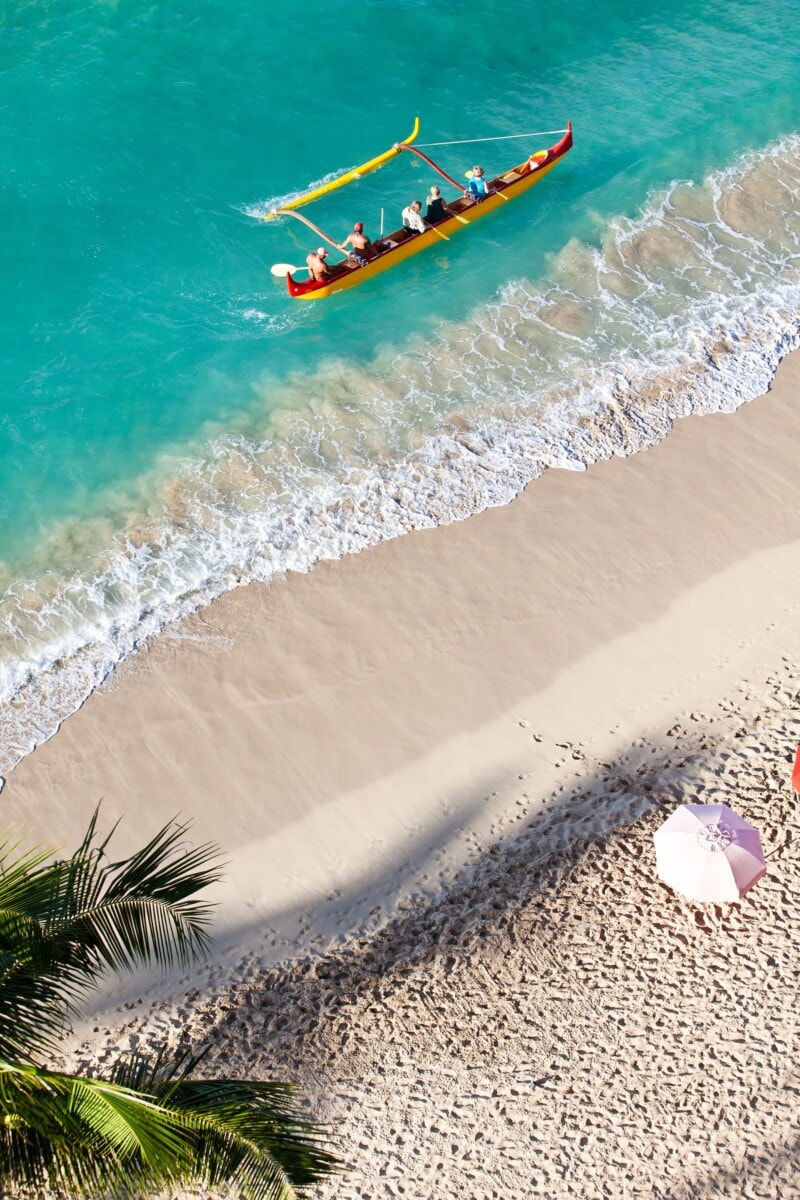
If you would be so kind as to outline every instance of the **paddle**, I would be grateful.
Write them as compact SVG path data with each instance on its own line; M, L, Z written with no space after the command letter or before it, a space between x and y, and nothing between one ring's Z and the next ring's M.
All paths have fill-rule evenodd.
M292 274L298 271L307 271L310 269L306 266L295 266L283 263L278 263L271 266L270 270L272 275L279 277L284 277L288 274Z

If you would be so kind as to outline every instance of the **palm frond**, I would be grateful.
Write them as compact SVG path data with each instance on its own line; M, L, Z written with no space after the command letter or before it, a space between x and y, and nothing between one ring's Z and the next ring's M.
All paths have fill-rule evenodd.
M23 1187L50 1188L88 1196L104 1195L109 1191L135 1185L143 1188L188 1179L194 1154L193 1139L188 1122L165 1119L161 1109L149 1099L101 1081L90 1080L0 1061L0 1191Z
M52 849L38 847L28 851L20 851L20 841L7 838L0 843L0 1055L26 1057L28 1050L37 1046L52 1048L66 1025L66 1010L85 985L86 961L70 940L51 933L47 927L53 907L63 889L63 866L46 861L52 856Z
M50 1049L76 1010L78 1000L108 970L131 970L140 965L184 966L207 950L212 907L194 898L195 893L220 877L219 853L214 845L186 846L187 823L169 822L138 853L114 863L106 859L107 840L96 842L97 810L80 845L72 857L48 863L46 849L19 852L19 843L8 838L0 846L0 1055L22 1059Z
M7 834L0 836L0 910L32 912L39 905L46 904L49 893L49 886L45 881L50 868L49 864L55 852L54 848L38 845L25 850L21 849L23 842L22 836Z
M220 1134L235 1136L222 1154L218 1142L209 1142L215 1158L205 1168L211 1186L235 1176L244 1196L250 1195L264 1169L263 1159L273 1159L295 1186L306 1186L323 1176L341 1169L340 1161L329 1151L329 1135L325 1127L301 1115L294 1086L283 1082L228 1079L191 1079L192 1074L205 1057L210 1046L198 1053L186 1051L170 1056L164 1049L152 1055L139 1051L116 1060L110 1076L113 1082L152 1094L167 1107L200 1115L214 1124Z
M291 1200L301 1188L338 1169L338 1162L325 1148L321 1129L298 1116L292 1089L283 1084L249 1084L236 1081L191 1081L182 1076L177 1086L167 1084L168 1097L131 1089L114 1082L82 1078L0 1061L0 1188L45 1187L65 1188L82 1196L100 1196L116 1188L154 1190L179 1183L203 1183L212 1188L229 1188L246 1200Z
M18 841L0 841L0 1195L21 1188L87 1197L153 1192L176 1185L193 1184L233 1191L245 1200L292 1200L300 1189L339 1169L322 1128L301 1115L293 1089L288 1084L190 1078L203 1055L135 1055L118 1063L106 1081L45 1071L32 1061L37 1052L55 1045L80 997L107 969L129 969L141 963L183 964L206 948L211 908L195 898L196 891L219 878L219 859L214 846L186 847L187 825L170 822L139 852L115 863L107 859L108 838L98 842L96 811L80 846L70 858L53 862L42 848L22 852Z
M296 1090L290 1083L228 1079L200 1080L185 1079L169 1090L168 1107L200 1115L224 1136L224 1154L209 1141L207 1149L212 1152L205 1166L209 1186L218 1186L233 1177L242 1195L251 1200L265 1200L269 1193L260 1191L261 1179L270 1160L278 1164L286 1180L298 1187L305 1187L342 1168L340 1162L329 1150L330 1135L326 1129L302 1116L299 1110Z
M81 861L92 863L91 879L83 883L80 897L84 904L65 917L105 968L127 971L144 962L168 967L187 964L208 949L208 929L214 908L194 898L196 893L222 877L218 848L212 844L187 848L184 839L190 825L171 822L157 832L144 848L123 861L106 863L100 850Z
M31 1061L37 1052L54 1051L60 1038L70 1030L69 1013L65 998L69 987L77 994L80 980L69 980L61 973L54 979L17 969L8 973L0 989L0 1057Z

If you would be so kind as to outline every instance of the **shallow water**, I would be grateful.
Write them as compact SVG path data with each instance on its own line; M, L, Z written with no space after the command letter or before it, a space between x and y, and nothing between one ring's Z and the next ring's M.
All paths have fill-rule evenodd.
M0 130L5 268L0 515L1 770L47 735L121 656L170 617L243 580L308 566L408 529L454 519L507 500L550 465L575 467L652 444L685 412L731 409L763 390L779 357L798 342L800 129L800 2L648 5L578 6L474 3L467 14L446 2L368 0L355 10L334 0L281 6L96 3L10 5L2 19L8 53L0 97L16 117ZM259 221L277 199L370 156L409 132L417 111L423 119L420 143L575 126L576 148L540 186L451 242L330 301L300 306L267 273L271 261L301 261L309 247L299 223ZM407 156L306 211L339 237L359 217L375 232L383 205L389 222L431 179ZM433 153L457 179L476 158L493 174L555 137L440 148Z

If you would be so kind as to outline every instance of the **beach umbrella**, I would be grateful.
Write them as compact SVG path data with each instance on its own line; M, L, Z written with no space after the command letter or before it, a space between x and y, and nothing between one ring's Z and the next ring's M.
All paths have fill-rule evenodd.
M765 859L758 831L724 804L684 804L679 807L657 831L654 836L659 876L670 886L689 899L700 902L724 902L739 899L765 872Z

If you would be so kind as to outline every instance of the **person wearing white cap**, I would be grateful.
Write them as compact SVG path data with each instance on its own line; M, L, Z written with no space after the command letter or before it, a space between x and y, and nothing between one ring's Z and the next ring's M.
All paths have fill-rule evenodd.
M309 254L306 259L306 263L310 274L310 278L316 281L322 281L330 278L330 271L325 261L329 252L324 246L318 248L317 251Z

